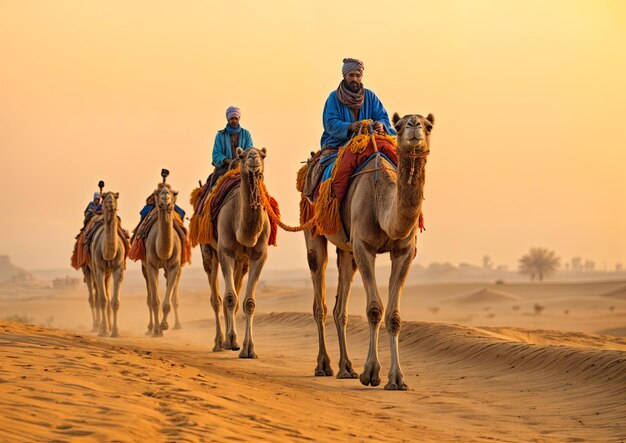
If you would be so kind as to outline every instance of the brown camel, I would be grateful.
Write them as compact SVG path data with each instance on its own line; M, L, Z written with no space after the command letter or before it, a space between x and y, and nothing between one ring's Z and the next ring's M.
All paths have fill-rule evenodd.
M379 159L384 169L378 171L378 180L374 181L374 174L361 173L353 178L340 210L348 239L341 228L337 234L324 236L305 231L308 264L311 272L314 289L314 316L318 327L319 351L315 376L333 375L325 341L325 321L327 312L325 288L325 270L327 262L327 240L337 246L339 277L336 302L333 312L339 340L340 354L338 378L357 378L348 355L346 339L346 328L348 320L347 307L353 276L358 268L361 274L367 298L366 313L370 328L369 352L360 380L362 384L376 386L380 384L380 365L378 355L378 333L384 310L375 279L375 259L377 254L390 252L392 264L387 311L384 318L390 340L391 364L385 390L407 390L399 360L398 339L401 325L399 304L402 289L416 250L416 238L424 191L426 157L430 147L430 133L435 119L431 113L425 118L419 115L408 115L402 118L396 113L393 117L393 123L398 133L397 139L398 167L397 173L385 159ZM371 171L382 167L371 162L362 171Z
M117 207L118 193L108 192L103 195L102 203L104 224L95 232L90 248L89 266L95 285L97 302L99 314L99 336L107 336L110 330L111 337L118 337L117 315L120 307L120 285L123 279L127 246L125 239L121 237L119 226L120 222L117 213ZM113 284L112 301L110 286L112 276Z
M201 244L204 268L208 275L211 291L211 302L216 318L216 333L214 351L227 350L239 350L235 323L239 305L239 295L244 275L250 270L244 299L242 304L246 320L246 328L243 345L239 357L244 358L258 358L255 352L252 330L253 318L256 304L255 299L256 288L261 271L267 258L268 240L270 233L270 223L268 215L261 203L259 182L263 177L266 149L250 148L244 151L238 148L237 153L241 164L240 186L231 191L217 216L216 227L216 237L211 244ZM219 315L222 304L217 281L218 263L221 268L226 287L223 306L226 335L225 339L221 326Z
M152 332L153 337L163 336L163 331L169 328L167 318L172 304L174 308L175 320L174 329L181 329L178 312L178 285L182 267L182 259L183 247L180 237L174 228L174 209L178 192L173 192L169 184L159 183L158 187L154 192L158 219L151 228L145 239L145 257L142 261L142 272L146 280L148 295L148 304L150 315L150 322L148 326L148 333ZM163 319L159 323L159 316L160 300L158 292L158 273L160 268L164 269L166 281L166 290L163 305Z

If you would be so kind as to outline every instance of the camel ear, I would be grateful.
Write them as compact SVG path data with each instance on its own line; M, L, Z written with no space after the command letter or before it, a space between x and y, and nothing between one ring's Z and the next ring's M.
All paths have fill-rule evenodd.
M433 126L435 122L435 118L433 114L431 113L430 112L426 118L426 120L428 120Z
M392 118L392 122L394 126L395 127L398 122L401 118L399 114L396 112L395 112Z
M265 147L264 147L260 149L261 153L261 157L264 158L266 157L267 153L267 151Z
M241 159L242 157L242 155L244 151L241 147L237 147L236 149L236 153L237 157Z
M113 194L115 199L118 199L119 197L119 192L117 192Z

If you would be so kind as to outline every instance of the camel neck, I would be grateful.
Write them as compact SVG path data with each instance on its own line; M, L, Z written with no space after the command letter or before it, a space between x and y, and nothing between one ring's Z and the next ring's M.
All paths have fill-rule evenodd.
M403 156L399 156L399 160L396 189L395 209L392 212L394 215L388 232L391 238L406 238L417 224L424 196L425 172L426 158L418 158Z
M255 200L257 200L257 196L252 194L261 192L259 184L252 181L248 174L240 173L240 200L241 216L239 220L239 225L237 231L237 238L240 243L249 246L255 245L263 228L263 210L260 199L258 197L258 205L250 204Z
M174 247L173 234L173 218L171 210L165 210L157 207L158 214L157 223L157 227L156 244L155 242L157 256L162 260L167 260L172 256Z
M118 224L118 220L116 211L109 212L105 211L103 215L104 223L104 233L103 256L104 260L112 260L117 256L118 240L117 236Z

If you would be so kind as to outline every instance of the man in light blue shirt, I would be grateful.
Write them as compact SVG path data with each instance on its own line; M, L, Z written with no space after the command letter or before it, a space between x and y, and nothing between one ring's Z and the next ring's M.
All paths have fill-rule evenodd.
M215 138L212 154L212 163L215 169L209 178L210 179L211 187L214 186L218 178L225 174L237 158L236 153L236 148L240 147L244 150L254 146L250 132L240 126L241 111L238 107L230 106L226 111L227 124L224 129L218 131Z

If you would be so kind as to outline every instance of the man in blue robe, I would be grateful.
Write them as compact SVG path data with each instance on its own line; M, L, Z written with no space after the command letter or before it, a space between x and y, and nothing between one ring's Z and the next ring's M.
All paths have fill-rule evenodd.
M232 163L237 159L236 152L237 147L241 147L244 150L254 146L250 132L240 126L241 111L238 107L230 106L226 111L227 124L225 128L219 131L216 135L212 153L212 163L215 169L208 180L213 188L218 178L225 174L230 168Z
M360 60L347 58L343 60L342 73L344 77L335 91L331 92L324 107L323 116L324 131L321 140L321 148L338 148L346 144L352 136L360 130L361 120L374 120L374 130L381 132L385 132L390 135L397 135L390 122L388 114L378 97L370 90L363 87L362 81L364 66Z
M325 104L323 112L323 123L324 131L321 138L321 152L315 155L309 162L306 182L303 193L313 202L313 194L321 179L325 165L324 159L337 153L338 148L346 145L353 136L359 133L362 120L373 120L375 130L380 133L386 133L390 135L397 135L389 120L388 114L378 97L370 90L363 87L362 81L364 66L362 61L346 57L343 61L342 73L343 78L336 90L331 92Z
M86 226L92 217L96 214L102 213L102 206L100 202L101 196L99 192L95 192L93 196L93 200L89 202L89 203L84 212L84 226Z

